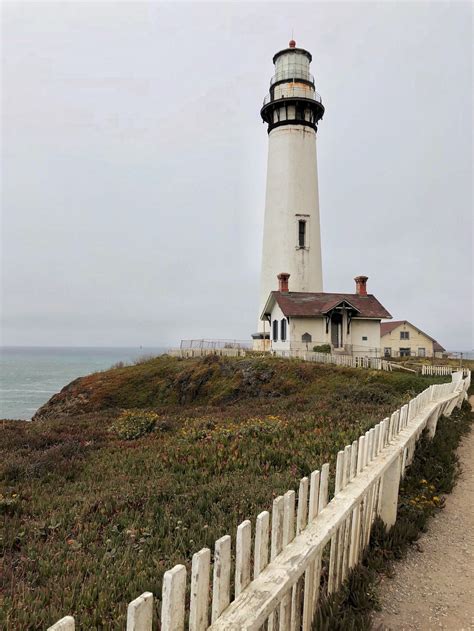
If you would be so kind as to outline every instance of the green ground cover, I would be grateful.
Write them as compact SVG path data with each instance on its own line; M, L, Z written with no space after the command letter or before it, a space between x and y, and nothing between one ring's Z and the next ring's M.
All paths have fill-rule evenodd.
M2 533L1 542L3 559L0 628L15 630L44 629L65 614L75 615L79 629L124 629L128 602L147 589L159 596L163 572L182 561L189 567L192 554L225 534L234 535L236 527L243 519L254 519L260 511L271 508L273 497L297 486L300 478L328 461L333 465L336 452L430 384L447 380L394 373L347 369L271 358L182 360L163 357L125 368L118 368L76 381L43 414L44 420L31 423L2 422L0 451ZM134 441L119 438L117 420L123 409L138 409L153 413L153 431Z

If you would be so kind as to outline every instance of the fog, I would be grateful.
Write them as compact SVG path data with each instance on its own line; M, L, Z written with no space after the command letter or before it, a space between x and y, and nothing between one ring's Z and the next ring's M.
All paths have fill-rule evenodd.
M258 113L273 73L272 56L292 38L313 54L312 70L326 110L317 132L324 289L352 293L356 274L369 275L368 287L396 319L407 319L451 350L473 349L472 242L472 7L470 3L191 3L70 3L3 3L2 12L2 342L13 345L175 345L182 338L248 338L256 330L266 171L267 133Z

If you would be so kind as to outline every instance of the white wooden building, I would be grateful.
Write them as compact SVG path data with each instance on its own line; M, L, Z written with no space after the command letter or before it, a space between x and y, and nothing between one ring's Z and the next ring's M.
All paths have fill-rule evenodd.
M262 321L265 325L270 348L274 350L313 350L313 347L330 344L332 352L369 356L380 356L380 320L392 317L374 296L366 292L367 276L356 276L356 292L352 294L342 293L310 292L293 292L289 290L289 274L281 273L278 275L279 289L270 293L261 315Z

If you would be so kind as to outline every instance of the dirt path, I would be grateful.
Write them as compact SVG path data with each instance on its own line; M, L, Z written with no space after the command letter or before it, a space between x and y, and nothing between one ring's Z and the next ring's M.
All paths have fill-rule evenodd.
M458 451L462 467L462 473L452 493L447 496L444 510L431 521L428 532L421 536L418 543L410 549L406 557L394 566L395 575L393 579L385 578L380 587L382 611L375 616L373 630L409 630L426 631L434 629L443 629L447 631L474 631L474 430L463 441ZM474 411L474 396L470 396L470 402Z

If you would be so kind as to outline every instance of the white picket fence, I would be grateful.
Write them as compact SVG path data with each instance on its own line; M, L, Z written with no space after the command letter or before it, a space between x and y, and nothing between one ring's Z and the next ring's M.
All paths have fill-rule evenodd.
M441 376L450 375L454 372L460 371L463 375L467 370L460 367L455 367L448 365L441 365L437 366L431 365L422 365L422 375L435 376Z
M302 359L302 360L335 365L340 366L356 368L362 368L392 371L392 367L391 363L381 358L362 356L356 356L340 354L321 353L321 352L295 350L293 351L280 350L272 352L273 355L278 357Z
M241 348L181 348L179 349L171 349L167 352L170 356L184 358L193 358L202 357L210 355L229 357L245 356L249 349Z
M252 526L248 519L238 526L235 541L235 562L232 562L232 539L228 534L216 541L212 563L210 550L206 548L193 555L190 582L190 605L186 612L187 571L184 565L178 565L164 574L161 598L161 631L184 631L187 613L190 631L256 630L264 628L270 631L309 631L318 603L325 546L330 544L327 588L329 593L337 591L350 571L360 560L369 542L372 524L377 514L389 527L395 523L400 479L413 459L416 443L425 428L434 436L439 415L450 416L455 406L461 407L471 381L469 370L464 378L462 372L453 373L451 384L432 385L337 454L333 499L329 502L330 471L327 463L300 481L297 504L295 490L290 490L273 501L272 514L264 510L256 518L252 556ZM146 592L128 605L127 631L152 631L153 594ZM73 631L75 623L70 615L51 626L48 631ZM231 576L233 572L235 580L233 601L231 593ZM211 591L210 584L211 568L213 577Z
M309 351L296 350L292 351L288 350L275 350L268 353L269 356L280 357L289 359L293 358L302 360L347 367L372 369L392 371L392 364L381 358L375 358L363 356L342 355ZM191 358L213 355L232 357L241 356L245 356L248 350L241 348L183 348L170 350L169 354L174 357Z

